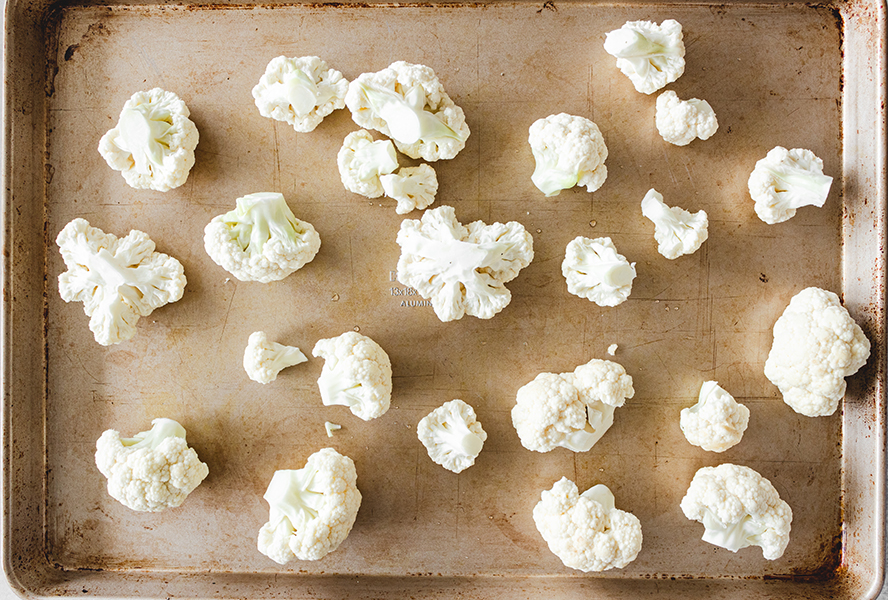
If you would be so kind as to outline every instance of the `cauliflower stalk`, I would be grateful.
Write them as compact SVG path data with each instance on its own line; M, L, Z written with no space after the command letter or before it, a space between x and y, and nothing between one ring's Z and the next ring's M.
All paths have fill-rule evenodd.
M629 79L640 93L650 94L677 80L684 72L685 64L684 58L685 52L681 24L669 18L658 25L649 21L634 21L625 23L620 29L607 33L604 45L605 52L617 58L616 65Z
M715 381L707 381L701 386L698 402L692 407L682 409L680 413L680 427L689 443L708 451L723 452L739 443L747 427L750 413L747 407L739 403Z
M384 191L385 195L397 201L396 214L406 214L412 211L425 209L433 203L438 189L437 175L434 169L428 164L422 164L416 167L403 167L396 173L382 175L379 179Z
M457 320L467 314L484 319L490 319L508 305L512 296L504 284L517 276L520 270L529 265L533 257L532 236L517 222L485 224L478 220L463 227L456 219L454 209L448 205L424 212L421 220L403 220L397 239L402 251L396 268L399 283L415 288L424 299L430 299L436 314L441 321Z
M459 473L473 465L482 448L487 435L478 421L474 409L462 400L456 399L444 404L422 419L417 426L417 436L425 447L429 456L434 462L455 473Z
M567 246L565 258L562 264L562 273L566 280L569 293L586 298L600 306L616 306L625 301L630 295L633 280L636 276L635 263L630 264L626 258L618 253L610 237L591 239L580 236L571 241Z
M534 172L531 178L535 186L548 197L557 196L562 190L584 185L589 193L602 187L607 175L607 169L604 163L608 155L608 151L601 133L597 125L588 119L563 113L536 120L530 127L528 140L536 163Z
M633 514L615 508L615 497L607 486L598 484L580 494L575 483L563 476L551 489L542 492L540 502L534 507L533 518L537 528L553 553L568 567L585 572L593 571L598 572L626 566L636 558L642 547L642 533L640 521Z
M111 429L105 431L97 441L95 459L98 469L108 480L107 488L110 495L124 505L135 511L158 512L167 508L180 506L186 498L208 475L208 467L186 443L186 430L176 421L166 418L153 419L151 430L138 433L131 438L121 438L118 431Z
M669 259L675 259L680 256L695 253L708 237L708 217L705 211L701 210L693 214L679 207L669 207L663 201L663 196L654 189L650 189L641 202L642 214L655 224L655 239L658 243L658 250L660 254Z
M64 302L81 301L86 315L90 317L89 326L97 343L105 346L119 343L134 337L138 320L164 305L181 299L186 283L183 267L179 261L165 254L155 252L155 243L143 232L134 229L126 236L120 239L90 225L86 220L78 218L70 221L55 239L68 270L59 276L59 291Z
M325 448L311 455L302 469L275 471L264 497L269 505L269 520L261 528L258 535L258 550L281 565L295 559L310 561L318 560L337 549L350 533L356 518L362 498L356 484L357 475L353 461L330 448Z
M798 292L773 327L773 344L765 364L764 374L782 393L784 401L798 413L811 417L833 415L846 391L845 378L855 373L866 363L870 353L870 343L861 329L841 304L837 295L829 291L813 287Z
M189 119L190 113L186 105L176 94L157 88L146 92L142 91L136 93L125 103L116 127L110 130L101 138L98 150L109 166L113 169L121 172L127 184L136 189L149 189L164 192L184 184L195 161L194 151L198 143L199 135L195 124Z
M376 198L384 194L384 189L380 180L380 175L386 175L395 171L398 167L398 162L394 146L390 140L384 140L374 141L372 135L367 131L362 129L346 136L337 157L337 162L342 183L348 191L362 195L369 198Z
M280 193L255 193L236 199L236 210L216 217L206 226L204 240L206 250L211 259L241 281L256 281L265 283L282 279L301 268L315 257L320 247L320 237L312 225L296 218Z
M695 139L707 140L718 130L718 123L714 111L706 101L694 98L686 101L680 100L674 91L666 91L657 98L655 122L660 135L666 142L679 146L686 146Z
M288 346L269 341L265 332L257 331L250 335L247 346L244 353L243 364L245 370L250 379L259 383L266 384L274 381L281 370L307 361L305 355L296 347Z
M823 161L808 149L796 149L788 150L778 145L767 153L766 157L758 161L748 180L749 193L755 202L754 209L759 218L766 223L771 224L781 223L793 217L798 209L805 206L822 207L827 199L833 179L823 174Z

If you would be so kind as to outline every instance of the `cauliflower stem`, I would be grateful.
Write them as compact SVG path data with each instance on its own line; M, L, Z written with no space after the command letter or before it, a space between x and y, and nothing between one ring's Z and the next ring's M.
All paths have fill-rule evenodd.
M466 139L430 112L425 110L426 94L421 85L415 85L404 92L403 96L391 90L368 86L363 81L355 81L356 86L366 98L371 109L381 117L388 125L392 139L404 144L414 144L424 139L452 139L463 143Z
M705 528L702 540L709 543L734 552L750 546L757 546L763 543L760 537L767 528L753 519L749 514L745 516L737 522L727 525L723 524L710 510L704 508L702 522Z
M254 255L261 255L264 245L272 239L294 240L304 235L306 231L294 217L282 194L266 193L258 193L237 199L237 208L226 216L226 220L231 218L235 224L230 225L233 237L242 250Z
M150 430L137 433L131 438L120 438L120 441L123 446L133 449L147 448L151 450L156 449L166 438L176 437L186 439L186 430L177 422L171 419L165 418L155 419Z

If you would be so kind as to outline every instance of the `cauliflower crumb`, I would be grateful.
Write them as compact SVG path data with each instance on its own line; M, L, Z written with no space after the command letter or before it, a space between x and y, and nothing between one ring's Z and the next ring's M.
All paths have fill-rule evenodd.
M611 344L607 349L607 353L611 356L615 356L618 346L617 344Z
M333 432L342 429L341 425L337 424L327 421L325 424L325 430L328 438L333 438Z

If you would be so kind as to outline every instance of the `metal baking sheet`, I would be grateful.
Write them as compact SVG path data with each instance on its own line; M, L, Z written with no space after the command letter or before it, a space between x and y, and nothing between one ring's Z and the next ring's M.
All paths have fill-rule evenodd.
M7 2L4 167L4 570L23 596L200 597L628 597L872 597L881 587L884 557L884 4L865 1L832 4L507 2L471 4L68 4L33 1ZM454 206L460 221L520 221L534 237L535 261L510 284L512 303L493 319L440 323L430 308L394 279L399 223L392 200L371 201L343 190L334 159L344 136L357 128L346 111L337 111L309 135L259 116L249 93L270 58L280 56L319 55L350 79L400 59L430 65L465 112L473 134L456 160L434 163L441 186L436 203ZM75 216L120 236L137 227L184 264L188 283L184 298L141 321L135 339L106 349L95 344L80 305L61 301L55 280L64 267L52 241ZM873 356L850 383L841 415L813 420L791 412L762 373L774 323L792 295L811 284L837 291L873 343ZM353 532L337 551L320 561L278 566L256 551L256 533L268 516L262 495L274 469L299 468L311 452L328 445L355 459L363 501ZM522 448L509 420L516 390L541 371L568 372L617 343L616 359L634 377L636 396L618 411L614 427L590 452L533 453ZM316 387L320 358L285 371L268 387L250 382L240 366L246 338L255 329L309 352L316 341L352 329L371 336L390 354L394 371L393 408L382 418L365 424L341 407L322 407ZM133 513L110 498L93 461L95 441L107 427L134 434L159 415L179 419L211 474L181 508L154 514ZM724 462L746 464L768 477L794 511L792 539L783 558L766 562L755 547L735 554L701 542L702 526L685 520L678 505L696 468ZM314 261L280 283L240 283L214 264L203 251L203 228L212 217L232 208L236 197L258 191L281 191L297 215L319 230L323 247ZM131 190L95 150L131 93L157 86L176 92L187 103L200 134L195 166L185 186L167 193ZM645 544L636 561L623 570L587 575L564 567L537 533L530 513L539 496L563 475L585 488L604 482L642 523ZM720 129L712 139L681 148L663 143L653 124L655 97L637 93L602 48L604 34L630 19L682 22L688 68L671 88L683 98L704 97L718 114ZM527 128L536 119L559 111L586 116L599 124L609 147L607 183L593 195L575 188L548 200L532 187ZM813 149L836 182L826 204L773 227L757 220L745 184L754 163L775 145ZM627 303L604 309L567 293L559 268L568 240L609 235L639 273ZM457 476L431 463L414 432L419 418L453 397L472 403L490 436L475 466ZM679 431L678 416L706 379L716 379L752 411L743 443L719 456L690 446ZM710 238L695 255L669 262L661 256L638 203L651 186L670 204L710 214ZM324 432L327 419L344 426L331 440Z

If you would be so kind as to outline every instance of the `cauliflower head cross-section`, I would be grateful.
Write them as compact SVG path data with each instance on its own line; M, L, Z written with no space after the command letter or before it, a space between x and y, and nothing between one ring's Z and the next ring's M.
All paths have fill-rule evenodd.
M680 100L676 93L670 90L663 93L657 98L655 122L660 135L666 142L679 146L686 146L695 139L706 140L713 136L719 127L715 113L707 101L694 98L686 101Z
M385 195L397 201L396 214L406 214L412 211L425 209L433 203L438 189L438 182L435 170L429 164L422 164L415 167L403 167L396 173L382 175L379 179L384 191Z
M280 371L286 368L300 364L308 360L302 352L296 347L288 346L269 341L264 331L258 331L252 333L249 337L247 346L244 353L243 366L250 379L259 383L266 384L275 380Z
M473 465L482 448L487 435L478 421L474 409L462 400L456 399L444 404L422 419L417 426L417 436L425 447L429 456L434 462L455 473L459 473Z
M490 319L508 305L512 296L504 284L517 276L520 270L529 265L533 257L533 241L529 233L517 222L485 224L478 220L464 227L456 219L454 208L442 206L425 212L420 220L404 220L396 239L402 250L396 270L399 283L415 288L424 299L431 300L435 313L442 322L457 320L467 314L484 319Z
M629 263L624 256L619 255L610 237L591 239L579 236L567 245L565 258L562 264L562 273L567 282L568 291L572 294L589 300L600 306L616 306L625 301L631 293L632 283L636 276L635 263Z
M603 137L597 125L587 118L561 113L536 120L530 127L528 140L535 160L535 169L531 178L535 186L548 197L557 196L562 190L584 185L589 192L595 191L602 186L607 176L607 169L604 163L609 154Z
M823 161L808 149L788 149L778 146L768 152L765 158L758 161L748 180L748 187L750 195L755 202L754 209L759 218L765 223L774 224L783 222L793 217L799 208L806 206L822 207L827 199L833 179L823 174Z
M663 196L654 189L650 189L642 201L641 206L643 215L655 224L655 239L658 243L658 250L660 254L669 259L675 259L683 255L695 253L708 237L708 217L705 211L701 210L693 214L679 207L669 207L663 201Z
M659 25L649 21L634 21L625 23L620 29L606 33L604 48L607 53L617 58L616 64L620 71L630 79L636 90L649 95L676 80L683 74L685 66L682 27L677 21L670 19L664 21Z
M708 451L723 452L739 443L747 427L750 413L749 409L742 404L737 403L735 399L714 380L702 383L697 404L691 407L682 409L680 413L680 427L689 443Z
M156 308L181 299L186 283L183 266L175 258L156 252L154 242L143 232L134 229L126 236L120 239L90 225L86 220L78 218L67 224L57 237L56 242L68 270L59 276L59 288L62 299L67 302L76 301L82 302L86 315L90 317L89 327L98 343L107 346L131 339L136 333L136 325L140 317L149 316Z
M398 161L394 146L390 140L383 140L375 141L368 131L362 129L347 135L337 155L337 162L342 183L347 190L370 198L376 198L384 194L384 189L379 176L389 174L398 169Z

